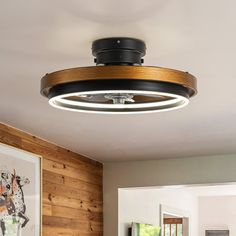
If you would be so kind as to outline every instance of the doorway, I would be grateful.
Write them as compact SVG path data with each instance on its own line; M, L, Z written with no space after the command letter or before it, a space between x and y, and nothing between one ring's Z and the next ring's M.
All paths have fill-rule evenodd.
M161 205L161 212L160 223L162 226L161 236L189 236L189 231L190 227L189 224L190 220L189 219L190 217L188 212L183 211L179 209L173 208L169 206L163 205Z
M183 236L183 218L179 217L177 217L169 215L164 215L163 222L163 236Z

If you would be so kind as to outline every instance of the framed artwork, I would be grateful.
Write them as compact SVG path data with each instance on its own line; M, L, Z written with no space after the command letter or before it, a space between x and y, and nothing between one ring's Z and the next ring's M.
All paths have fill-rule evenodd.
M41 178L42 174L41 167L41 157L37 155L0 143L0 236L41 236L41 221L42 223L41 214Z

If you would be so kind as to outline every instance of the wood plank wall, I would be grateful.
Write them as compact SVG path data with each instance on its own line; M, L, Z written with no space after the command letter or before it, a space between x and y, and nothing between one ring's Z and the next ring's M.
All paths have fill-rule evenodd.
M42 195L43 201L43 231L43 236L101 236L103 227L103 215L102 192L102 164L94 161L31 135L0 123L0 142L28 151L42 156L43 164L43 191Z

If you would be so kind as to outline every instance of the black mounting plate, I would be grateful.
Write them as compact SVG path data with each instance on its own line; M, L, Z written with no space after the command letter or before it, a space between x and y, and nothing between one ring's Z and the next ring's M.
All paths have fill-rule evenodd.
M146 51L146 46L144 42L144 41L137 39L133 38L121 37L115 37L111 38L107 38L99 39L93 42L92 47L92 53L95 57L95 63L98 65L102 64L105 65L140 65L144 62L143 61L142 57L145 55Z

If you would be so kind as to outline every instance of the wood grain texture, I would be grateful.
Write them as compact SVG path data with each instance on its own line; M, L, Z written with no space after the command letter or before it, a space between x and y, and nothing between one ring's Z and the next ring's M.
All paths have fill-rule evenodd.
M102 164L87 158L39 138L26 133L4 124L0 124L0 142L37 154L42 156L43 172L42 180L43 184L42 200L43 204L42 208L43 216L43 236L101 236L103 231L103 206L102 185L103 171Z
M194 76L189 73L177 70L165 68L148 66L93 66L91 67L82 67L74 68L58 71L51 73L45 75L41 80L41 94L47 97L51 88L57 85L62 84L73 82L88 80L93 80L120 79L124 78L127 79L144 80L159 81L177 84L188 88L191 90L190 97L197 93L197 80Z

